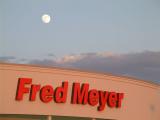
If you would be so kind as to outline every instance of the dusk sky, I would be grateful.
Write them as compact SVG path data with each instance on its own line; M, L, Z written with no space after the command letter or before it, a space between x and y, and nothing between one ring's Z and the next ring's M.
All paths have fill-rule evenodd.
M86 0L0 0L0 61L6 61L10 60L17 63L21 63L25 61L24 63L37 63L38 60L40 64L59 65L67 62L67 66L87 69L89 68L97 70L98 67L92 68L90 66L86 68L81 65L77 66L76 62L82 62L88 65L85 61L87 57L92 61L99 59L103 60L107 68L109 63L110 69L100 68L98 70L105 72L108 71L116 74L133 76L144 79L151 79L160 83L160 79L159 75L160 71L160 0ZM147 67L148 70L152 70L140 75L131 70L127 73L128 68L131 69L135 64L138 66ZM131 66L123 65L127 62L120 64L119 61L115 64L123 66L115 66L111 68L112 64L115 65L114 60L120 60L117 56L121 56L129 62L132 60L137 60L134 64L131 62ZM42 22L41 18L43 14L49 14L51 17L51 21L47 24ZM124 73L118 72L114 72L125 66ZM108 62L108 57L115 58L112 62ZM145 75L153 72L153 74L146 77ZM143 69L139 71L143 73L146 69ZM148 58L150 59L146 62L144 58ZM149 65L152 64L149 69L147 65ZM141 55L145 57L141 58ZM145 64L143 64L142 58ZM137 72L137 69L134 70Z

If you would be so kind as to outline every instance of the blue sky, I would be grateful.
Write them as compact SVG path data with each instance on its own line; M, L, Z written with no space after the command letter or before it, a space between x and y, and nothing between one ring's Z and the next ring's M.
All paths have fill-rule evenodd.
M104 72L110 72L115 74L136 77L142 79L147 79L160 84L160 79L159 75L160 71L160 1L158 0L85 0L0 0L0 62L9 62L29 64L36 64L48 66L56 66L67 67ZM41 19L42 14L49 14L51 17L51 22L48 24L44 24Z
M116 53L122 53L137 52L146 50L159 51L160 49L159 45L160 43L160 2L157 0L133 0L135 1L125 0L120 1L118 0L52 0L0 0L0 7L1 17L0 21L1 25L0 39L1 45L0 50L2 56L8 56L12 55L21 58L44 58L49 54L53 54L58 57L68 54L75 54L93 52L102 52L106 51ZM50 14L52 18L50 24L45 24L41 21L41 17L44 13Z

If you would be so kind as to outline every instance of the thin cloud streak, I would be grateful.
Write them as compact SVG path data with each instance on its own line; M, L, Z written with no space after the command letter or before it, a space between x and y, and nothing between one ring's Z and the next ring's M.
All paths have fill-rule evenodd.
M16 59L16 57L12 56L0 56L0 62L9 62Z

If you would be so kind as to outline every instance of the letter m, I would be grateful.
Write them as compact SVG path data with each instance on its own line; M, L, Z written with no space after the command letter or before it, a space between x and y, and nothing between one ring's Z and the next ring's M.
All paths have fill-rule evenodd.
M89 84L83 84L80 90L80 83L73 83L72 96L72 102L70 103L74 104L78 103L79 104L87 104L88 100L88 96Z

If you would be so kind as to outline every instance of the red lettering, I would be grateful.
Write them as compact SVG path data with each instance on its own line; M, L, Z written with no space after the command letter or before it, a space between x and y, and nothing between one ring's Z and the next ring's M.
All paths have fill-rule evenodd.
M124 93L120 93L104 91L99 91L95 89L93 89L89 90L89 84L85 83L81 85L79 84L81 83L73 83L72 94L71 103L74 104L88 104L92 106L94 106L98 104L99 102L99 104L97 107L98 111L103 111L106 105L106 103L109 107L113 108L115 107L120 108L122 104L122 101L124 97ZM29 100L31 101L35 101L38 93L39 95L39 97L42 102L47 103L53 100L57 103L65 103L67 99L68 87L68 83L67 81L63 82L61 86L56 88L55 91L51 85L46 85L41 87L41 85L39 84L32 84L32 79L30 78L19 78L17 87L17 91L15 99L18 100L23 100L23 96L28 93L29 95Z
M16 100L23 100L23 94L25 93L29 93L29 88L25 87L26 84L31 84L32 83L32 79L28 78L19 78L17 89Z
M53 86L47 85L43 87L42 88L40 91L40 97L41 101L45 102L46 103L50 102L53 98L53 95L54 91L52 87Z
M55 102L60 103L65 103L66 102L68 87L68 82L64 82L62 85L62 87L58 87L55 91Z
M100 111L104 110L108 97L108 92L106 91L99 91L99 102L98 111Z
M108 104L111 108L116 107L117 98L117 94L114 92L110 92L108 102Z
M88 94L89 84L83 84L81 90L80 87L80 83L74 83L73 86L73 92L72 96L73 94L72 99L72 104L76 104L76 103L81 104L84 103L82 104L87 104L88 100Z
M31 85L30 97L30 101L35 101L37 92L40 90L40 85Z
M118 94L117 97L118 95L117 107L120 108L121 106L122 100L124 96L124 93L116 93Z
M91 90L90 90L89 94L88 101L90 105L94 106L98 103L99 95L97 90L93 89Z

